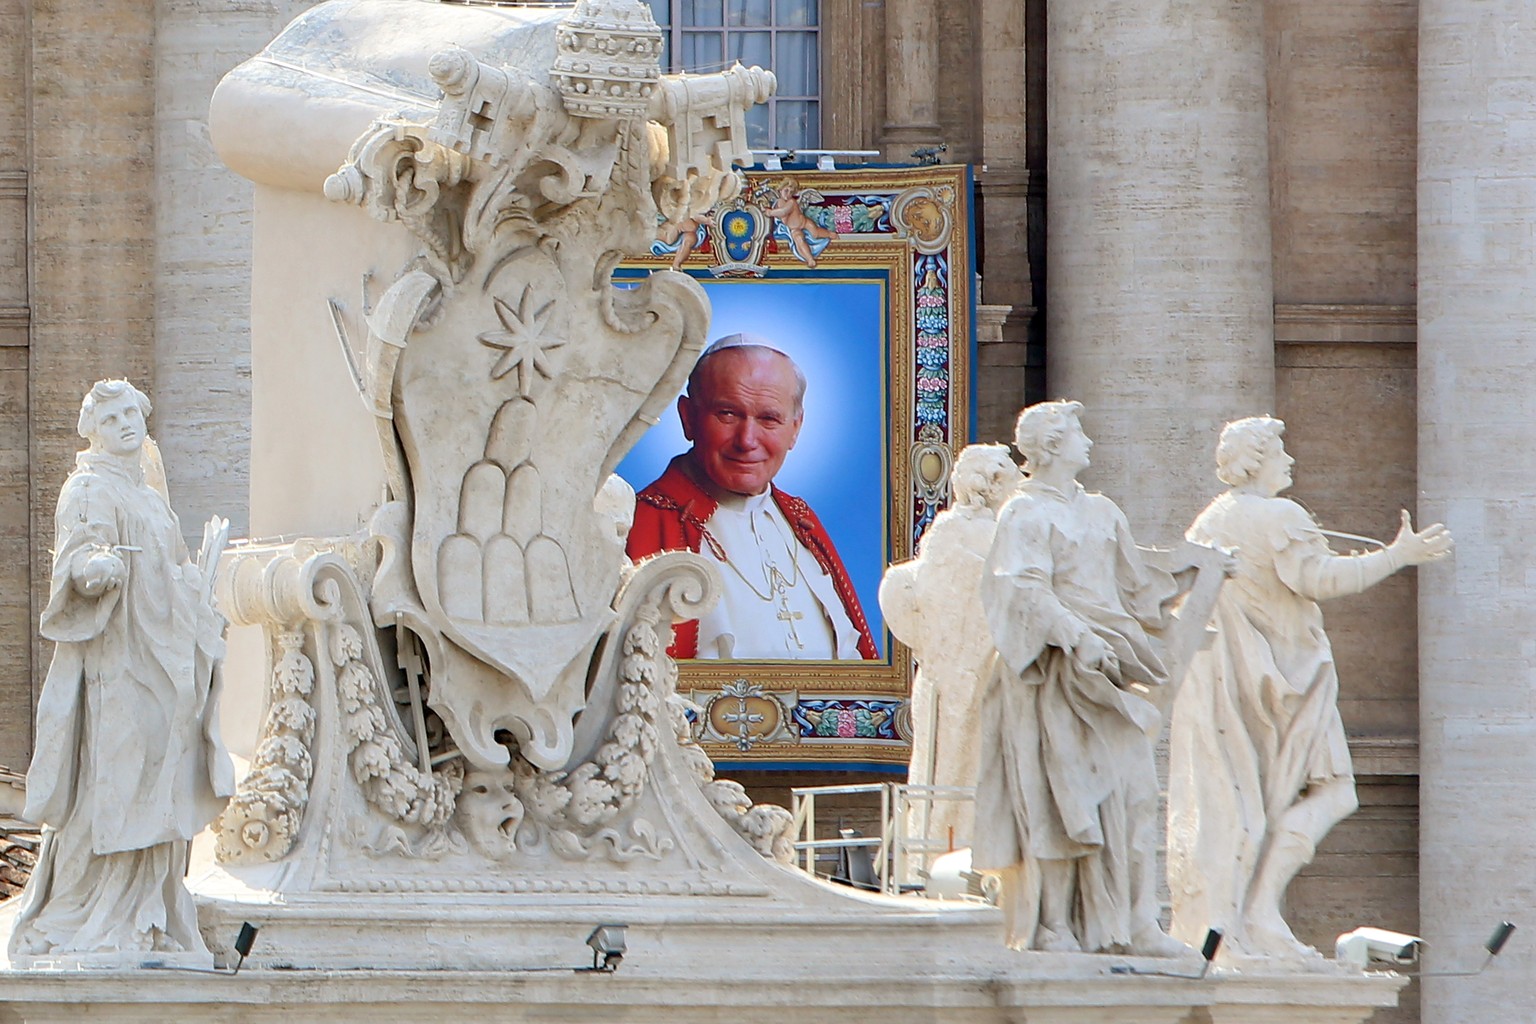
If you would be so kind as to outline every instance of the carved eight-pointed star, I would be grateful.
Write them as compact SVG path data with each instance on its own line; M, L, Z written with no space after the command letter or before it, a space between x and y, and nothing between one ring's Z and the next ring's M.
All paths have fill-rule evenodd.
M522 397L529 397L535 372L549 380L554 372L548 353L567 344L564 339L542 337L556 300L549 301L529 315L527 311L531 289L525 288L515 311L500 298L493 299L495 310L504 330L486 332L478 335L477 340L488 347L504 350L491 371L491 379L500 380L515 369L519 371L519 391Z

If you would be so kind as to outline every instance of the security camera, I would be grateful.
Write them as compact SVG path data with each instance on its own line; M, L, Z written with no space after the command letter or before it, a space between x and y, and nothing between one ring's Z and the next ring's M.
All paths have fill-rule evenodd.
M1400 965L1408 965L1418 963L1424 940L1419 937L1375 927L1361 927L1337 937L1335 949L1335 958L1337 962L1364 968L1370 962Z

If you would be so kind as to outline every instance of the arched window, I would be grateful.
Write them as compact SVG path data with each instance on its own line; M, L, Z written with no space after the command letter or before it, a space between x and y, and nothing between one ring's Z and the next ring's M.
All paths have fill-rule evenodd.
M758 65L773 71L779 80L776 96L748 112L748 142L755 150L820 148L819 0L646 0L667 41L662 58L669 71L709 72L724 69L739 60L745 66Z

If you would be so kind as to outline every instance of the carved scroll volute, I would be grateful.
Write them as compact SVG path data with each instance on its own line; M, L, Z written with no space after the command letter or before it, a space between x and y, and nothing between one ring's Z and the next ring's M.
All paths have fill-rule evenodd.
M293 555L289 547L236 548L226 553L215 578L215 595L218 606L234 626L282 626L309 618L316 609L312 589L313 579L305 580L304 563Z

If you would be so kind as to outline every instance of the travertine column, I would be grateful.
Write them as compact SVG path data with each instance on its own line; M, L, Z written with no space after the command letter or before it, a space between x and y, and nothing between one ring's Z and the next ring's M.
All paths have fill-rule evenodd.
M941 141L937 112L938 55L938 32L935 0L887 0L885 7L886 27L886 123L881 138L887 159L907 162L914 148L930 146Z
M1075 398L1087 404L1086 428L1098 444L1086 482L1119 501L1143 541L1172 542L1219 487L1212 472L1214 446L1220 426L1233 417L1271 412L1273 400L1273 321L1263 10L1260 0L1048 0L1047 358L1050 396Z
M235 536L244 535L248 527L251 394L250 377L251 185L223 166L212 150L207 122L210 96L221 77L273 38L310 0L282 0L254 5L242 0L157 0L155 11L156 142L155 147L155 386L156 424L174 502L189 540L196 544L209 514L229 516Z
M27 764L31 749L32 696L31 679L33 616L31 606L28 395L28 340L30 316L27 239L27 198L31 160L28 141L29 97L28 66L29 16L27 0L0 0L0 496L0 618L0 764L21 768Z
M39 687L53 648L32 631L48 595L56 497L82 443L75 430L83 390L102 376L127 377L154 394L154 147L153 8L143 3L103 5L82 0L34 0L30 5L29 73L31 165L28 177L30 334L26 407L30 431L28 495L31 516L32 608L27 625L33 644L32 670Z
M1420 519L1446 521L1456 537L1453 561L1420 569L1421 914L1431 971L1467 970L1482 963L1480 944L1501 916L1524 924L1536 903L1536 832L1530 811L1536 792L1536 483L1532 398L1536 391L1536 116L1536 39L1528 0L1423 0L1419 12L1419 443ZM1517 941L1482 978L1425 977L1422 1003L1424 1024L1536 1019L1536 943Z

